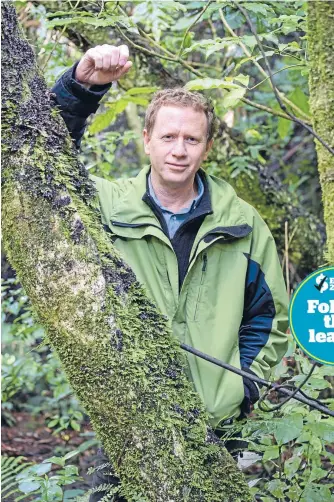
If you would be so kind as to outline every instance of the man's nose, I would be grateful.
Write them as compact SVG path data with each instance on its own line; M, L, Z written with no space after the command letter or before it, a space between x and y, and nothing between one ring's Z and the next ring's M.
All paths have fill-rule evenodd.
M172 155L176 156L177 157L182 157L188 154L187 153L184 143L184 142L182 138L178 138L175 142L172 149Z

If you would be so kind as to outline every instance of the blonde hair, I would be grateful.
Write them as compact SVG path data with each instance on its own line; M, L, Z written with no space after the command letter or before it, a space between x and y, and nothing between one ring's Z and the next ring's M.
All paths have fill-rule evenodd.
M214 135L216 127L216 117L213 105L209 99L197 92L191 92L183 88L173 88L159 91L155 93L152 100L147 109L145 117L145 127L149 135L150 135L153 129L159 109L164 106L170 106L189 107L195 110L204 112L207 118L208 125L207 134L207 141L210 141Z

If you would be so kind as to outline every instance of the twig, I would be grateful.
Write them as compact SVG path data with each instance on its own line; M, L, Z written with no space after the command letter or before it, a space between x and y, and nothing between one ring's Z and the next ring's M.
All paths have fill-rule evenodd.
M258 402L258 406L261 411L271 412L279 409L292 398L296 398L297 394L301 391L301 388L305 385L312 375L316 367L316 362L314 362L311 369L298 387L294 389L291 395L285 399L280 403L274 406L268 407L264 408L262 404L264 400L271 391L273 389L268 389L260 398ZM275 390L278 391L287 386L285 383L281 385L276 385ZM315 406L315 408L320 409ZM333 415L334 417L334 412Z
M270 75L268 75L259 63L253 58L251 53L245 44L240 40L238 40L238 43L243 50L246 56L250 58L256 67L259 71L265 78L265 80L269 79L271 88L273 89L273 85L270 79ZM306 114L296 105L287 98L284 94L277 90L279 93L282 100L288 105L292 108L308 122L306 123L310 123L310 117ZM219 9L220 18L224 26L231 36L240 39L230 26L224 16L222 9ZM288 120L291 120L290 116Z
M64 26L62 30L56 39L53 47L41 71L44 72L45 69L53 54L60 40L66 29L66 26Z
M266 112L276 116L284 118L288 120L292 119L285 113L278 110L275 110L269 107L255 102L247 98L244 97L240 100L247 104L258 109Z
M296 123L302 126L316 138L333 156L334 154L334 149L325 141L308 125L303 121L291 113L283 102L279 93L275 85L270 65L256 30L246 10L237 2L235 4L238 9L244 16L256 40L259 47L261 53L264 59L265 63L276 99L279 104L280 108Z
M189 32L196 24L202 16L206 11L212 2L212 0L209 0L205 6L194 21L187 29L183 37L179 51L177 55L177 58L180 58L182 53L185 41L187 36Z
M273 71L273 75L294 67L304 66L306 66L302 63L299 64L289 65L274 72ZM261 85L269 79L271 78L268 76L266 76L266 78L259 82L257 84L250 88L248 88L249 91L253 90Z
M212 363L220 367L228 370L240 376L245 377L264 386L268 389L277 391L290 397L289 399L293 398L309 406L318 410L327 415L334 417L334 412L322 404L317 400L306 396L301 390L302 385L304 385L312 373L307 375L307 380L303 381L297 390L294 386L292 392L286 387L292 387L290 384L278 385L276 383L270 382L253 374L233 366L198 350L193 347L181 342L180 347L184 350L194 355ZM312 368L311 372L313 372Z

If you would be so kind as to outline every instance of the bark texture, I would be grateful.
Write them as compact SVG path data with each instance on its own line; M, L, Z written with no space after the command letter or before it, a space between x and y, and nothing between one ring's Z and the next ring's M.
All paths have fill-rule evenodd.
M310 75L309 73L310 103L315 131L334 149L334 3L330 1L308 1L308 44ZM327 250L326 259L330 265L334 265L334 156L316 140L316 146L318 158L318 168L321 186L327 237Z
M15 11L12 5L2 2L3 122L3 228L6 251L30 299L39 319L46 328L51 345L56 350L71 384L90 417L92 424L122 482L122 492L128 501L170 502L197 501L251 501L252 497L242 474L231 457L206 424L208 418L203 405L184 374L185 360L170 330L168 320L159 313L130 269L113 248L107 235L102 231L93 187L83 167L78 163L73 146L58 112L52 108L52 99L37 71L33 52L18 29Z

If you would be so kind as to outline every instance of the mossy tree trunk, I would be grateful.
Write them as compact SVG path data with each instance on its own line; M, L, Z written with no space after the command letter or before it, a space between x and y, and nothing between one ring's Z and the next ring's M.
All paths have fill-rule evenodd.
M314 128L319 135L334 149L334 3L330 1L308 1L308 45L310 73L309 77L310 99ZM318 168L321 186L327 237L327 253L326 258L329 264L334 265L334 156L316 140L316 146L318 158Z
M148 299L133 273L113 248L107 235L102 231L93 187L84 169L79 163L70 138L58 112L52 108L52 98L37 70L33 52L18 28L16 14L12 5L2 2L3 120L3 229L6 251L25 289L40 320L46 328L50 344L56 350L71 384L90 417L92 424L121 480L123 493L128 501L248 501L252 500L247 484L233 460L208 426L205 408L184 374L185 360L170 330L168 322Z

